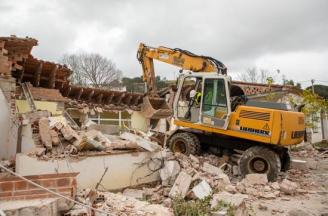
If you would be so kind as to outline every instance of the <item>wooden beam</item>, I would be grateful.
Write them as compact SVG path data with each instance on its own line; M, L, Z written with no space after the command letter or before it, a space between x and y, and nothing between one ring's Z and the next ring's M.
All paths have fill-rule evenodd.
M110 93L110 95L109 93L105 100L105 103L106 105L111 103L114 96L114 93Z
M81 88L78 93L77 97L75 98L78 100L80 100L81 97L84 90L85 89Z
M100 104L101 104L103 96L103 93L100 93L97 97L97 103Z
M88 101L90 101L94 94L94 90L90 91L90 92L88 96Z
M56 65L52 70L50 73L49 77L48 86L50 88L55 88L56 76L58 68L58 65Z
M42 72L43 64L41 61L36 71L34 72L33 77L34 81L33 79L33 84L35 87L39 87L40 83L41 74Z
M115 104L120 105L123 99L126 95L126 93L122 93L118 98L118 99L115 103Z

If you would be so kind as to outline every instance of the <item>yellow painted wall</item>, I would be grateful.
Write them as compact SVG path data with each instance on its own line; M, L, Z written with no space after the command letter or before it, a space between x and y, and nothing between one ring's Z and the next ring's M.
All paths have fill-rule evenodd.
M58 102L39 101L34 101L37 109L40 110L47 110L53 114L51 115L61 115L62 113L62 111L57 109ZM31 110L26 100L16 100L16 109L18 113L23 113L30 112Z

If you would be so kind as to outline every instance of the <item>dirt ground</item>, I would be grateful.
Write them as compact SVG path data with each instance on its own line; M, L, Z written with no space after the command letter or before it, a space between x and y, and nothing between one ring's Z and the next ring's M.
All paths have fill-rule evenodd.
M289 215L293 216L318 215L328 215L328 158L319 153L314 155L309 154L300 152L292 152L293 156L299 159L310 161L311 163L315 162L315 167L302 171L293 169L288 172L287 178L299 184L304 193L298 193L295 195L284 195L272 200L260 199L253 201L247 201L250 215Z

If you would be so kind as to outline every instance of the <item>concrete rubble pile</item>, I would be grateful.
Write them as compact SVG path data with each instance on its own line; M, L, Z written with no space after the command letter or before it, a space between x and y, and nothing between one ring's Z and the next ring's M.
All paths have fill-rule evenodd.
M164 215L168 216L173 215L169 208L163 206L158 204L150 204L149 202L140 200L130 196L126 196L119 193L104 192L100 192L93 190L88 189L79 191L77 196L77 200L92 206L102 211L108 212L112 215L118 215L131 216L138 215L143 216L160 215ZM75 205L76 206L64 215L74 216L81 215L93 215L91 211L87 208ZM96 215L105 215L95 211Z
M52 117L46 112L35 112L26 117L32 126L34 134L33 135L37 147L32 150L29 155L35 155L40 158L45 159L56 157L62 158L66 155L81 155L92 152L104 152L109 153L121 151L140 151L144 150L151 151L159 150L161 147L156 143L149 140L146 136L142 137L129 132L125 132L120 135L113 135L105 134L98 130L92 129L78 130L74 129L74 125L70 125L68 121L63 117Z
M174 154L165 150L154 156L163 158L163 167L160 171L161 183L155 187L149 188L145 187L141 189L126 189L123 193L123 195L131 196L138 199L144 199L148 200L152 203L162 204L166 207L171 207L175 197L180 196L188 200L192 200L203 199L208 196L212 197L212 207L221 200L232 204L236 210L236 215L247 215L247 211L246 207L251 202L255 200L273 200L279 198L288 200L290 196L301 196L308 193L313 193L304 185L294 182L294 178L283 178L275 182L269 182L267 178L266 174L248 174L245 178L240 181L240 177L237 177L231 174L231 165L228 164L228 158L224 157L220 158L214 155L194 156L192 155L188 156L178 153ZM220 209L221 213L227 211ZM292 168L291 172L297 171Z

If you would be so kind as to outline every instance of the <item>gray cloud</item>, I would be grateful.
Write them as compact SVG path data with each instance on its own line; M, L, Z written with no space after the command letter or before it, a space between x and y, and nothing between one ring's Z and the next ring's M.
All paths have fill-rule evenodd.
M256 64L257 60L269 55L279 58L287 53L299 53L324 55L328 57L328 1L323 0L311 1L306 0L272 1L251 0L217 1L176 1L172 0L162 1L153 1L149 0L131 1L126 0L120 1L97 0L91 1L84 0L76 1L22 1L14 0L0 3L0 18L1 34L34 37L38 39L40 45L33 52L38 57L57 61L65 52L72 52L80 50L97 52L114 60L127 76L139 76L141 70L135 57L139 41L155 46L179 47L200 54L209 55L221 60L233 71L241 71ZM327 66L319 67L312 73L299 75L299 71L304 70L304 63L301 69L296 67L288 68L288 62L281 61L276 67L286 68L284 72L288 77L297 80L311 79L313 75L317 79L328 80ZM175 68L159 64L159 75L171 76L172 72ZM307 54L303 57L302 61L306 61ZM309 70L312 64L316 62L309 62Z

